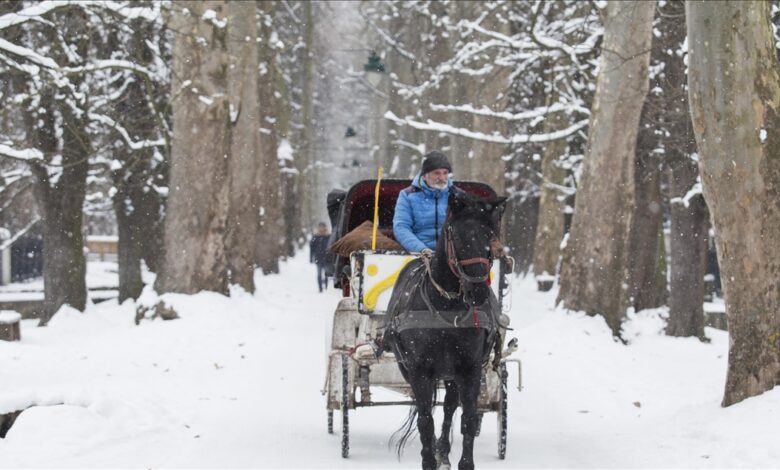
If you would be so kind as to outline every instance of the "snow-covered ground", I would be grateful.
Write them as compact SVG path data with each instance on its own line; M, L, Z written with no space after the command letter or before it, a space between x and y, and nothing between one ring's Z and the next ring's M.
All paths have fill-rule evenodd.
M91 307L84 314L71 310L60 311L46 328L37 328L35 320L23 320L21 343L0 342L0 414L36 405L21 414L5 439L0 439L0 467L249 467L304 468L419 468L419 442L412 442L399 463L387 440L407 415L406 407L362 408L350 414L351 441L350 458L341 460L338 418L334 435L327 434L325 402L320 393L324 380L328 331L339 292L317 293L314 270L304 254L283 265L281 275L257 277L257 294L236 293L230 298L211 293L172 297L182 319L174 321L148 320L134 326L134 305L108 301ZM776 439L780 416L780 389L725 409L720 406L725 375L728 340L725 332L709 329L710 345L691 339L668 338L660 334L662 311L640 312L625 326L630 345L615 343L602 319L554 309L555 292L537 293L531 279L515 281L511 317L521 347L516 354L523 362L523 391L510 387L508 452L506 461L497 460L495 414L487 414L474 451L478 468L566 467L577 468L608 467L777 467L780 457ZM460 454L460 435L456 431L453 464ZM510 367L510 385L517 384L517 370Z

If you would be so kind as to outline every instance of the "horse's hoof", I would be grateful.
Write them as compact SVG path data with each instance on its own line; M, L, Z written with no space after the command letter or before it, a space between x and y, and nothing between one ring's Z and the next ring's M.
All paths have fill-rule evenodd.
M437 470L451 470L451 465L449 460L448 455L444 455L437 451L435 455L436 460L437 464Z

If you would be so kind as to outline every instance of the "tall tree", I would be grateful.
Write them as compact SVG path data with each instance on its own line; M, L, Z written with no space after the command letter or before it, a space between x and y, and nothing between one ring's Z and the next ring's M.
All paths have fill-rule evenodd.
M654 147L650 138L653 131L651 127L640 127L637 145L634 174L635 196L634 212L631 218L632 224L630 228L629 253L630 304L637 311L650 308L658 308L666 303L666 253L663 232L663 214L661 186L661 159L653 152Z
M302 62L303 66L301 103L302 107L302 114L301 145L295 161L299 174L300 184L309 190L298 194L298 203L301 207L301 227L306 232L310 232L315 218L312 198L315 192L317 178L314 157L315 125L314 118L314 83L315 79L314 60L314 27L313 2L303 2L303 37Z
M90 83L84 75L78 74L67 80L58 80L54 77L37 75L37 67L16 65L18 69L29 74L23 102L23 118L25 125L26 147L36 149L38 155L27 160L35 181L33 191L42 221L44 242L44 303L40 326L46 325L55 313L66 304L82 311L86 307L87 291L85 278L86 268L82 227L84 202L89 159L93 155L92 142L87 130L88 113L84 112L87 100L84 93ZM41 51L53 64L66 64L76 67L85 65L87 52L91 44L91 37L84 33L86 14L81 8L65 8L48 13L58 26L58 30L43 26L41 31L24 35L24 45ZM13 59L7 58L6 63L14 64ZM27 10L18 13L23 17Z
M255 287L253 279L259 212L258 193L265 190L262 180L258 181L256 174L260 163L260 103L258 97L258 59L256 5L252 2L228 2L228 19L226 40L229 59L226 75L228 97L230 149L228 162L229 170L229 204L226 239L229 275L229 282L239 285L249 292L253 292Z
M656 102L662 110L662 143L664 151L668 183L670 230L669 316L666 333L671 336L691 336L704 338L704 317L703 304L709 218L698 176L697 150L689 111L684 42L686 38L684 2L677 0L668 2L659 7L660 19L658 26L659 60L664 65L656 86L663 90Z
M121 139L119 131L105 135L106 155L99 155L96 163L110 171L113 193L112 198L118 237L118 299L120 303L129 298L136 299L142 292L141 262L142 258L150 270L157 271L162 248L162 224L163 188L167 188L166 174L168 145L148 146L144 145L130 146ZM106 112L114 122L124 122L127 133L144 142L168 143L170 125L162 110L167 108L169 81L168 68L164 65L169 53L162 20L149 21L139 17L128 22L112 22L107 39L101 46L110 50L114 57L125 56L126 60L150 70L152 74L137 74L131 70L122 70L119 74L124 80L106 80L108 88L104 93L108 95L123 89L122 97Z
M659 105L660 98L651 93L647 97L643 106L638 131L634 173L635 201L630 232L629 250L630 294L631 304L636 311L659 307L666 302L666 275L665 250L662 223L663 221L661 183L661 172L662 160L659 152L657 123L664 111ZM653 41L651 58L660 51L663 44L657 39Z
M588 143L576 200L574 217L564 256L561 274L561 285L558 300L563 302L566 308L603 315L617 337L629 302L628 275L629 236L634 198L634 160L640 112L648 89L647 81L654 9L654 2L633 2L609 2L604 13L604 39L597 87L593 103Z
M538 282L538 289L547 291L552 287L554 277L557 273L560 256L560 245L564 235L564 223L565 195L562 191L566 176L566 171L561 164L561 157L566 153L567 143L563 138L545 144L542 156L538 221L533 253L533 270ZM552 132L563 127L564 122L559 112L545 118L544 133ZM558 101L558 94L553 87L548 93L548 105L550 106Z
M231 144L229 132L230 112L226 94L228 61L226 24L227 2L214 0L202 2L177 1L172 3L169 28L178 32L173 47L172 90L177 96L173 103L173 134L171 154L170 187L165 223L165 263L157 278L155 287L158 292L194 293L205 289L227 293L228 283L228 267L225 240L229 202L229 177L228 158Z
M728 406L771 389L780 382L780 246L777 242L780 231L780 141L776 131L780 124L780 72L770 18L769 3L758 1L737 2L686 2L686 9L689 52L689 95L693 127L700 154L700 170L703 189L711 214L716 234L716 243L723 282L729 327L730 345L727 376L723 405Z
M132 116L116 116L115 111L129 94L134 74L150 81L156 80L151 71L136 62L125 42L115 42L115 47L103 47L110 32L127 27L124 20L157 21L161 15L159 5L133 5L117 2L92 3L82 2L44 2L32 4L15 2L3 4L12 8L0 18L0 32L5 40L0 43L2 82L10 87L0 97L16 109L16 127L3 138L0 155L27 163L32 175L44 233L44 279L45 311L40 324L45 324L63 303L83 310L86 301L85 264L83 249L83 212L88 173L92 164L93 180L115 168L129 148L140 151L165 144L159 140L134 140L138 134L128 132L125 124Z
M257 186L265 188L258 196L259 214L256 240L255 261L265 274L279 272L279 259L283 253L284 246L283 242L285 227L281 203L282 177L279 170L278 150L280 129L280 118L277 114L277 86L278 80L277 45L271 42L276 36L272 2L258 2L260 20L258 57L259 65L259 75L257 81L260 118L260 156L256 173Z

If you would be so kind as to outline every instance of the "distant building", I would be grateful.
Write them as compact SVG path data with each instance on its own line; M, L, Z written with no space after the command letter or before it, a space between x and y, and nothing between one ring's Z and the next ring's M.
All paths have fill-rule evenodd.
M109 235L87 235L86 238L87 257L89 261L117 261L118 247L118 237Z

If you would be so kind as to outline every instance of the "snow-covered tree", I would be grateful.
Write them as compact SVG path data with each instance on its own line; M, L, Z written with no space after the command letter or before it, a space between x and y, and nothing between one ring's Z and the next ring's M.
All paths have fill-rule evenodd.
M388 118L398 126L393 129L396 161L417 163L426 149L441 147L453 157L456 175L460 178L485 180L499 190L509 192L515 210L510 209L508 239L529 239L528 235L516 237L536 214L513 213L518 209L536 207L531 199L538 198L540 187L548 192L540 212L553 218L557 228L538 240L550 254L545 256L554 271L559 244L563 235L564 199L572 195L589 115L598 47L602 32L598 11L591 2L403 2L372 2L363 10L366 21L383 43L393 83ZM541 175L540 159L533 159L534 155L546 155L545 175Z
M155 285L158 292L176 292L193 293L204 289L227 293L229 284L234 283L251 292L254 288L253 276L255 244L259 213L256 171L259 159L258 53L255 3L212 1L208 2L173 2L171 14L171 29L179 33L174 43L173 56L172 89L179 94L173 102L173 139L171 147L170 192L165 223L165 263Z
M648 90L648 72L652 34L652 24L655 7L654 2L610 2L606 7L604 20L605 28L597 88L592 107L591 123L572 225L565 249L561 271L561 284L558 298L567 308L603 315L615 335L619 335L622 321L629 303L629 238L634 199L634 162L640 113Z
M122 95L122 87L130 82L120 71L127 70L151 80L154 75L148 68L115 56L103 46L110 23L140 18L149 21L159 19L159 9L153 5L118 2L11 2L0 17L0 72L4 77L3 107L12 106L18 113L11 126L6 128L0 146L0 156L23 163L29 169L44 235L44 284L45 296L43 325L64 303L83 310L86 301L85 262L83 250L82 215L90 164L100 152L100 139L115 131L124 144L134 150L164 146L164 138L140 139L129 134L124 122L111 118L107 112Z

